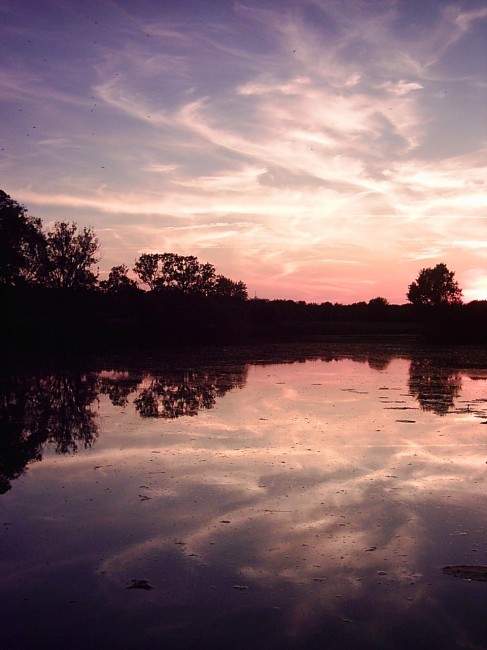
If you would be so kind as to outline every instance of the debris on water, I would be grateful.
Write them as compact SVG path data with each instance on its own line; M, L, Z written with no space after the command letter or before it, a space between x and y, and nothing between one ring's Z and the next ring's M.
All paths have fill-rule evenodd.
M452 565L443 567L443 574L449 575L467 580L482 581L487 582L487 566L483 565Z
M397 419L396 422L405 423L413 423L417 422L415 420L403 419Z
M388 575L387 574L387 572L383 570L379 570L378 572L377 570L377 575L384 576Z
M220 520L220 524L221 523L227 524L232 522L229 520Z
M151 590L155 588L146 580L144 579L131 579L131 584L126 587L126 589L130 589Z
M238 584L234 585L233 584L232 588L237 590L242 591L248 590L248 586L244 585L236 585Z
M152 498L146 495L143 495L139 494L138 497L139 495L139 500L142 501L150 500Z
M371 552L377 550L377 547L376 546L372 546L364 550L367 552Z
M325 577L316 577L318 578L313 578L313 581L321 583L327 581L327 578Z
M396 406L392 407L384 407L384 410L419 410L415 407L407 406L403 406L399 407Z

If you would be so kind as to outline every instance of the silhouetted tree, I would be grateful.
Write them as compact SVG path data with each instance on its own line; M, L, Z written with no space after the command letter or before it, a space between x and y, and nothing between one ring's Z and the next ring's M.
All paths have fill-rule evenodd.
M222 275L217 275L214 285L214 292L216 296L221 297L236 298L242 300L246 300L248 296L246 284L241 281L235 282Z
M423 268L420 272L417 278L409 287L407 295L408 300L414 305L429 306L434 306L460 304L462 301L462 292L458 284L454 278L454 272L449 270L444 263L440 263L433 268Z
M388 311L388 307L389 303L385 298L381 297L375 297L367 302L367 311L369 318L375 321L386 319Z
M146 284L150 290L155 290L157 286L157 282L159 277L159 254L150 254L144 253L139 257L134 266L133 270L139 278L143 284Z
M151 290L166 289L174 289L186 294L193 293L204 295L210 295L213 290L216 276L214 267L210 264L200 264L195 256L183 256L171 253L161 254L144 254L139 257L133 269L143 283L147 284Z
M46 252L43 273L43 281L44 285L51 288L74 289L81 289L92 288L96 285L97 277L92 268L98 261L97 255L99 244L94 232L91 228L84 228L78 231L78 227L75 223L61 222L56 222L53 229L47 233Z
M137 283L132 279L128 277L128 267L124 265L120 265L112 267L107 280L103 280L99 284L101 290L107 293L111 293L115 294L126 293L137 289Z
M0 286L14 286L37 283L39 276L39 270L43 263L46 241L42 229L41 220L29 216L25 207L15 201L7 194L0 190Z
M389 304L386 298L382 297L376 297L371 299L370 299L368 303L368 307L373 309L377 309L381 310L386 309Z

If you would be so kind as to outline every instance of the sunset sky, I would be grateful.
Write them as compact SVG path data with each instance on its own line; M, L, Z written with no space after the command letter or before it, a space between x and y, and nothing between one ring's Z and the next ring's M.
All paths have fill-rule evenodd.
M487 298L487 1L407 0L400 1L287 0L137 0L0 0L1 41L0 92L0 187L48 222L63 218L95 227L102 245L101 276L114 264L131 264L143 252L173 252L196 255L226 275L246 282L251 295L348 302L380 296L403 303L408 285L421 267L444 261L456 272L466 299Z

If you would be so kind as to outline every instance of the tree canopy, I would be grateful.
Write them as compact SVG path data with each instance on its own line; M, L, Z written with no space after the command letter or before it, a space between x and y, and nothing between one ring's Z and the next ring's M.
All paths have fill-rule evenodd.
M98 272L96 265L98 261L99 243L94 231L88 227L79 227L75 222L57 221L51 229L44 229L41 219L31 217L25 207L0 190L0 287L36 286L50 289L91 290L97 289L107 294L118 294L138 290L137 281L129 276L129 268L123 264L111 268L107 279L98 282ZM222 275L217 275L215 268L212 264L200 262L195 256L187 256L167 252L163 253L144 253L136 260L133 270L138 279L152 291L174 291L181 294L246 300L247 289L243 281L235 282Z
M115 294L126 293L132 291L137 290L137 283L132 279L128 277L129 268L125 265L119 265L111 268L108 278L99 283L101 290L106 293L117 293Z
M444 263L440 263L432 268L422 268L416 280L409 285L407 297L412 304L422 306L435 306L461 304L462 300L462 291L454 278L455 273L449 270Z
M241 281L235 282L222 275L218 275L215 280L214 291L216 295L221 297L236 298L243 300L247 298L247 288L244 282Z
M0 286L41 286L51 288L67 288L71 289L92 288L96 285L97 276L92 267L97 263L98 241L93 230L89 228L80 229L75 223L57 222L51 230L44 231L41 220L28 215L26 208L14 200L7 194L0 190Z
M93 288L96 284L98 274L93 272L92 268L98 261L97 255L99 244L94 232L91 228L78 229L76 223L56 222L53 229L47 233L46 238L44 273L44 285L53 288L78 289Z
M147 284L151 290L164 289L176 289L184 293L196 293L207 295L211 293L215 278L215 268L210 264L202 264L193 256L184 256L172 253L157 253L155 254L144 254L140 256L134 267L134 271L143 283Z
M0 190L0 285L9 286L18 286L24 284L32 284L38 282L45 251L45 239L42 229L41 220L29 216L25 207L14 200L7 194Z
M195 256L184 256L172 253L152 254L145 253L140 256L136 262L133 269L140 281L148 286L151 291L164 290L173 290L186 294L194 294L208 296L228 297L243 299L247 299L247 290L244 282L235 282L221 275L217 275L214 266L208 263L200 263Z

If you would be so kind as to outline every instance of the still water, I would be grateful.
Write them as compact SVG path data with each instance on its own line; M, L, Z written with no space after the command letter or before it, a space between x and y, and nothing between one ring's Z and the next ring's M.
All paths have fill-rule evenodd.
M487 361L484 353L352 347L301 354L233 356L222 354L219 360L103 366L88 370L9 374L0 378L0 646L3 650L113 648L259 648L487 648L487 505Z

